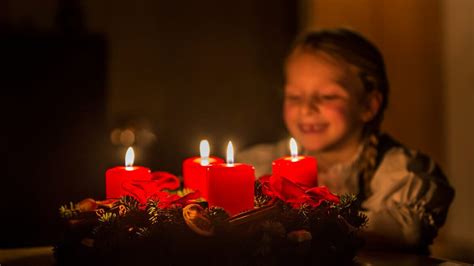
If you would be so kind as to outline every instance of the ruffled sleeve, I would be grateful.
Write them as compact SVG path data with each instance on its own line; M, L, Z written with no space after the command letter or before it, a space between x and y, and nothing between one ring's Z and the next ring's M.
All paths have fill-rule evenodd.
M426 250L436 236L439 228L444 224L448 209L454 197L454 191L439 168L431 159L424 155L399 147L388 150L370 183L371 194L362 204L362 208L366 210L369 222L365 232L368 236L369 243L377 245L381 244L385 246L390 245L402 248L421 250Z

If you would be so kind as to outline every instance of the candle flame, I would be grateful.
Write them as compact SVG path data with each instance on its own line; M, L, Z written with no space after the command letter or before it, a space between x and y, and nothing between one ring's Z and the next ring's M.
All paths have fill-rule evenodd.
M205 166L209 164L210 146L208 141L206 140L201 140L200 145L200 146L201 165L204 166Z
M292 158L291 160L293 161L297 161L298 159L298 149L297 144L294 138L291 138L289 143L290 147L291 156Z
M125 165L128 171L129 170L133 168L133 166L135 156L134 151L132 147L129 147L127 150L125 157Z
M233 166L234 162L234 155L233 146L231 141L229 141L227 148L227 158L226 156L227 161L227 165L229 166Z

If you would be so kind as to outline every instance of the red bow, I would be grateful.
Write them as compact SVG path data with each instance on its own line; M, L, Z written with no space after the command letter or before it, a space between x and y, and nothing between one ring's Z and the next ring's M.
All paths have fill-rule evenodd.
M278 198L289 204L294 208L298 208L305 204L307 204L313 207L317 207L324 201L328 201L336 203L339 203L339 197L333 194L324 186L318 186L307 189L304 188L284 177L267 175L269 176L262 176L259 180L262 184L262 190L264 194L273 198Z
M175 194L171 194L166 192L160 191L159 191L148 197L154 201L158 201L158 207L162 209L165 209L174 205L177 206L183 207L193 202L191 201L200 197L200 191L192 192L182 197L179 196Z
M128 196L129 195L135 197L140 203L145 204L148 199L149 198L157 193L160 194L164 193L168 195L170 193L162 192L162 190L174 190L179 188L180 184L179 179L175 176L167 172L153 172L148 179L136 179L132 180L122 183L122 188ZM164 196L162 195L160 198Z

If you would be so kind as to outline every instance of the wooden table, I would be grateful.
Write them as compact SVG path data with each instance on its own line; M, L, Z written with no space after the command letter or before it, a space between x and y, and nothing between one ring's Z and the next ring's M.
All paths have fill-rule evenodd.
M396 266L405 265L409 266L440 265L446 266L457 265L473 265L467 263L459 262L451 260L435 258L427 256L417 255L418 254L402 253L389 252L377 251L369 251L363 250L358 253L356 260L356 265L367 266L371 265L392 266L390 265Z
M53 247L49 246L43 247L20 248L10 249L0 249L0 266L8 265L37 266L47 266L54 265Z
M392 265L397 266L405 265L412 266L439 265L447 266L450 265L473 265L466 263L458 262L450 260L441 259L413 254L375 251L360 251L355 260L355 266L370 266L375 265L388 266ZM54 260L52 247L48 246L44 247L21 248L11 249L0 249L0 265L2 266L6 265L39 266L47 266L54 265Z

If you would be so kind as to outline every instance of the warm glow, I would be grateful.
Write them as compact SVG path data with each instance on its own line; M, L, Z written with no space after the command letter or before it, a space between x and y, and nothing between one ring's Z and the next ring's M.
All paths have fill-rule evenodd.
M201 140L200 145L200 146L201 165L204 166L205 166L209 164L210 146L208 141L206 140Z
M133 169L134 158L135 156L134 151L132 147L129 147L126 153L125 160L125 165L127 169L128 170Z
M227 155L226 160L227 158L227 164L228 166L232 166L234 163L234 153L232 143L230 140L227 147Z
M297 161L298 159L298 149L297 144L294 138L291 138L289 143L290 147L291 157L292 157L292 161Z

